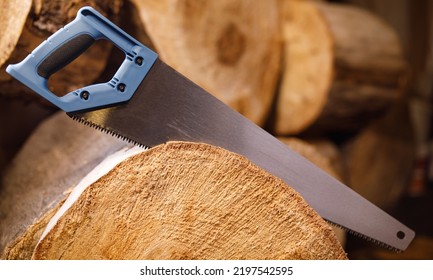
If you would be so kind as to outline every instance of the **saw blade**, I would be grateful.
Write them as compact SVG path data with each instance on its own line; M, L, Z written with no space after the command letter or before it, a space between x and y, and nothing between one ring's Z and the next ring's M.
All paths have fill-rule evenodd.
M221 147L244 156L263 169L278 177L301 194L310 206L326 220L357 234L399 250L405 250L415 235L413 231L317 167L240 114L234 111L217 99L158 59L143 80L131 99L125 103L110 107L97 109L90 111L67 113L73 118L139 145L150 147L170 141L184 141L201 142Z

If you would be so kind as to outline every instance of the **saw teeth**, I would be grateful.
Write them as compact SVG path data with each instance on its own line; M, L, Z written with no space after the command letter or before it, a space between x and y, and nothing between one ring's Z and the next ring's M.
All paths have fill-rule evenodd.
M110 135L118 138L124 141L129 143L140 147L144 149L150 149L150 147L142 144L134 140L128 138L124 136L117 134L117 133L110 130L85 119L74 116L67 115L70 116L73 120L78 121L78 122L88 126L96 129Z
M389 250L393 251L397 253L402 253L403 251L399 249L382 242L362 234L335 223L328 220L324 219L325 221L334 226L342 229L354 236L358 237L373 243Z

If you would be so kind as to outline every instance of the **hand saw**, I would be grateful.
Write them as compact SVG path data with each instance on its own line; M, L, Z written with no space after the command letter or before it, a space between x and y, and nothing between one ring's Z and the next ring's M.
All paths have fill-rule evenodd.
M186 78L159 59L157 54L127 34L91 7L85 7L79 10L76 19L55 33L39 46L21 62L7 67L7 72L40 95L63 110L75 120L122 138L138 145L149 147L170 141L185 141L202 142L221 147L244 156L257 165L278 177L301 194L304 199L326 220L351 232L399 251L405 250L415 236L413 231L350 189L321 170L266 132ZM109 82L91 85L76 90L58 98L48 87L48 80L50 76L71 62L91 46L95 40L105 39L110 41L125 53L125 58L117 71Z

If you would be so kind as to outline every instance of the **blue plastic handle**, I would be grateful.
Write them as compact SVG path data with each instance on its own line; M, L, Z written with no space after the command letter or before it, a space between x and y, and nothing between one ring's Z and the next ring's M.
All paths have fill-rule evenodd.
M76 18L71 22L55 33L40 45L20 63L8 66L6 71L15 78L49 101L63 110L69 112L89 109L127 101L132 97L137 88L148 72L157 58L157 54L133 38L111 22L94 9L90 7L84 7L79 10ZM95 41L93 40L106 39L110 41L125 53L125 59L113 77L109 82L91 85L78 89L61 97L57 96L48 89L48 80L51 75L72 61L88 48Z

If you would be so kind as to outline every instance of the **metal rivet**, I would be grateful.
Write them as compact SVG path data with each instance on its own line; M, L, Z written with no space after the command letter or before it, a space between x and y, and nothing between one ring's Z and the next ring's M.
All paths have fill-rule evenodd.
M126 88L126 85L123 83L121 83L117 85L117 89L121 92L124 92Z
M80 93L80 98L86 100L88 100L89 96L90 95L88 91L84 91Z
M139 57L141 56L135 58L135 63L140 66L143 64L143 57Z

